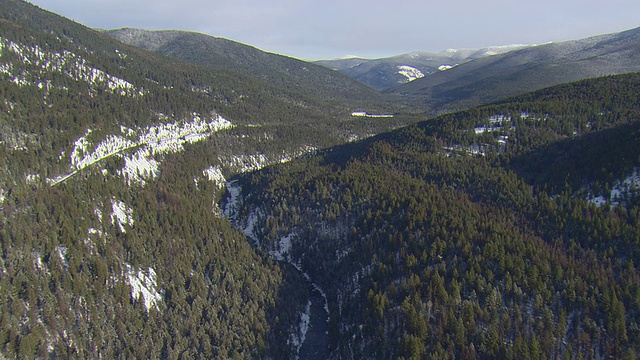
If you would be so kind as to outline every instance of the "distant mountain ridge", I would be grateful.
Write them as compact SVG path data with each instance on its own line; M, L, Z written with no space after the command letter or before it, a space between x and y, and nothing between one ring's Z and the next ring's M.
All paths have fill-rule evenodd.
M158 53L196 64L235 71L269 83L276 86L288 88L309 96L317 97L320 93L327 98L347 97L351 99L361 99L380 97L375 92L350 78L329 70L324 67L293 58L263 51L252 46L227 39L189 31L163 30L153 31L130 28L103 31L108 35L128 44Z
M267 52L230 40L197 33L181 31L151 31L136 29L106 30L107 34L129 44L196 64L231 70L310 97L337 100L349 99L354 111L363 109L357 105L357 101L380 104L388 108L394 102L397 109L437 113L466 108L553 85L594 77L640 71L640 38L637 29L562 42L533 45L514 44L473 49L449 49L438 52L418 51L382 59L367 59L356 57L317 61L313 63ZM395 96L382 98L378 92Z
M576 40L532 46L493 56L480 57L443 72L438 72L412 82L394 87L385 91L408 95L412 95L436 108L443 109L451 109L464 108L497 100L506 97L558 84L594 77L640 71L640 27L618 33L602 35Z
M315 63L337 70L377 89L384 89L409 82L415 79L402 74L403 67L408 66L414 68L425 76L435 73L443 69L455 66L479 58L498 54L534 45L513 44L515 45L496 46L474 49L449 49L438 52L417 51L390 57L371 59L356 57L315 61Z

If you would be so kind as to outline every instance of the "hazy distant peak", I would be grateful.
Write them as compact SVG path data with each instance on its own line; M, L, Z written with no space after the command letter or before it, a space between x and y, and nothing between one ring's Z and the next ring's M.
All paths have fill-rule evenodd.
M111 36L115 37L124 42L134 46L142 47L151 51L156 51L163 46L177 38L181 33L180 31L160 30L154 31L135 28L120 28L122 29L106 30L106 32Z
M485 56L489 56L501 54L512 51L528 47L536 46L536 44L510 44L506 45L490 46L482 48L468 48L454 49L452 48L441 51L440 54L444 54L448 56L454 57L465 58L475 58Z
M360 59L364 59L363 57L356 55L346 55L344 56L332 59L333 60L343 60Z

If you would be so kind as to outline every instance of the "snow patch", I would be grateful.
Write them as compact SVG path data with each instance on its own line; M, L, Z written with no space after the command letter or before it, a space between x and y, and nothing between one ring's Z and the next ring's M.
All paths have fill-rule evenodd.
M142 300L148 312L153 307L158 307L158 303L162 300L161 295L157 290L156 273L153 268L148 268L145 274L140 268L137 273L128 263L126 266L126 278L131 287L131 295L133 300Z
M213 133L224 129L228 129L232 127L231 122L218 115L211 118L209 122L205 121L198 115L194 113L191 122L179 122L163 124L149 127L143 135L141 135L138 142L144 144L152 149L152 153L157 154L177 152L184 150L183 144L188 143L194 143L202 140L208 137Z
M124 176L128 185L135 183L142 185L144 185L146 179L155 179L159 172L160 163L153 158L150 149L146 148L142 148L132 155L124 158L125 162L124 166L120 172L120 174Z
M114 199L112 202L112 209L111 220L113 225L117 225L124 234L126 231L125 225L133 226L134 222L133 215L133 210L127 206L124 202Z
M299 353L302 346L306 338L306 335L310 327L310 319L311 305L311 301L309 300L304 310L301 314L300 322L297 331L291 333L289 338L288 343L293 345L295 349L295 359L299 359Z
M226 183L226 188L229 194L227 202L223 211L224 216L228 218L231 222L235 224L239 215L238 216L238 211L240 207L241 203L241 198L240 196L242 188L241 187L236 180Z
M426 76L419 69L406 65L399 65L398 67L397 65L398 73L406 78L407 82L410 82L423 77Z
M457 145L445 147L442 147L445 151L446 156L450 156L454 153L465 152L470 155L476 155L485 156L487 152L486 148L487 147L483 145L473 144L466 147L462 147L461 145Z
M38 182L40 178L40 175L38 174L26 174L25 177L25 181L29 184L34 184Z
M270 163L266 155L261 153L262 154L254 154L246 155L242 154L238 155L234 155L226 159L220 158L221 162L223 162L232 170L240 173L254 171L261 169Z
M94 228L89 228L88 231L89 234L93 234L95 235L102 236L103 232L101 230Z
M90 152L88 152L89 144L85 137L92 132L89 128L86 135L76 140L71 156L71 167L78 171L88 167L104 159L117 154L123 151L137 146L137 144L123 137L116 135L112 135L108 136L101 142Z
M214 182L217 187L221 189L225 186L226 182L226 180L224 176L220 167L218 166L212 166L203 170L203 175L210 181Z
M593 203L598 207L600 207L608 203L605 197L603 196L598 196L596 197L590 198L589 201Z
M258 238L255 233L256 225L258 224L260 216L259 210L248 213L247 220L243 229L242 230L245 235L246 236L251 239L258 244Z
M304 145L296 149L289 152L283 151L281 156L268 156L264 153L250 154L236 154L228 156L219 156L218 159L222 167L235 173L241 173L255 171L259 170L267 166L278 163L285 163L297 158L314 152L318 150L316 146Z
M296 158L299 157L316 152L318 149L317 147L306 145L299 147L296 151L293 151L290 155L284 154L283 154L279 160L280 163L285 163L291 161Z
M36 269L40 272L48 273L48 270L44 264L42 260L42 258L41 253L38 251L33 253L34 259L33 264L35 268Z
M368 112L364 111L354 111L351 115L351 116L356 117L378 118L392 118L394 114L369 114Z
M274 245L274 249L269 251L269 255L273 258L280 261L292 262L290 252L292 244L291 240L293 233L288 235L280 238L280 240Z
M628 200L630 196L637 194L640 187L640 168L634 168L633 172L626 177L625 179L616 181L613 185L607 198L606 194L597 196L593 195L587 198L592 203L599 207L608 203L612 206L617 206Z
M100 208L96 207L95 209L94 207L94 214L98 220L101 225L102 223L102 210Z
M93 132L89 128L85 134L76 140L70 156L72 172L47 181L53 186L65 181L79 171L93 165L102 160L116 155L121 156L124 151L139 147L138 151L131 155L125 157L125 165L118 173L124 177L129 185L135 183L145 185L145 180L154 179L159 173L159 162L154 159L156 155L184 151L184 143L194 143L209 137L213 133L234 126L220 115L212 116L208 121L204 121L198 114L193 114L191 121L181 121L151 126L137 131L121 126L121 133L126 134L126 138L120 135L109 135L92 150L90 141L86 138ZM136 132L141 134L136 139Z
M58 73L77 81L87 82L93 90L106 89L122 96L142 96L147 92L125 80L109 74L102 70L91 66L86 59L70 51L54 52L45 51L38 45L27 46L0 37L0 47L3 52L7 51L14 53L19 61L28 66L24 67L20 66L18 71L12 64L0 64L0 72L10 77L12 82L21 87L34 85L41 89L46 89L47 93L53 88L50 81L43 83L41 79L47 77L44 73Z
M67 256L68 248L63 246L57 246L56 249L64 267L67 268L68 268L68 261Z
M103 232L101 230L94 228L89 228L88 231L88 235L84 240L84 242L87 247L89 253L93 255L95 255L97 251L97 247L95 242L92 237L96 237L100 238L103 236Z
M442 64L444 65L440 65L438 68L439 71L444 71L449 70L459 65L457 64L453 65L447 64Z

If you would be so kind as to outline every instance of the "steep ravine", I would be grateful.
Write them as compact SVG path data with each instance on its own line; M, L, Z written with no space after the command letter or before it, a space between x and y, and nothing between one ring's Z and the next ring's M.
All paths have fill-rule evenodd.
M329 310L326 296L320 287L312 281L309 275L302 270L299 265L293 262L288 253L290 244L288 236L280 240L277 250L269 251L270 256L285 266L292 267L302 274L305 280L309 302L307 308L300 315L300 324L290 335L291 346L297 350L297 359L314 360L327 359L330 353L328 332ZM223 213L235 227L243 231L252 246L261 246L255 234L255 227L257 220L257 214L251 214L245 219L241 219L238 213L239 206L242 201L241 194L241 188L235 180L226 184L228 196L225 202Z
M327 359L329 354L328 329L328 313L325 306L326 300L322 294L310 281L308 284L311 305L309 309L309 323L303 343L301 345L298 355L299 359L320 360Z

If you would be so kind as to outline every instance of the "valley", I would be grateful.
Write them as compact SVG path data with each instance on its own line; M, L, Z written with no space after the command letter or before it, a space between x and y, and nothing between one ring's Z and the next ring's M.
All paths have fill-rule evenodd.
M612 338L607 335L623 329L592 332L586 344L582 335L591 321L613 327L613 315L599 303L586 300L592 293L611 298L606 289L615 282L616 301L625 302L625 321L633 321L637 283L628 276L636 245L635 217L627 212L636 202L635 190L628 190L621 203L600 185L607 173L615 172L612 178L625 178L636 169L638 131L636 122L638 74L570 84L460 113L450 114L376 137L359 144L351 144L279 166L240 176L238 196L240 227L250 223L251 237L260 248L298 264L326 293L331 314L339 314L339 320L330 323L332 358L377 358L402 354L408 357L568 357L588 346L594 353L605 353L607 348L624 358L633 353L620 336L630 337L630 328ZM447 346L427 339L456 333ZM607 204L595 202L585 195L604 192ZM544 332L561 325L564 338ZM615 96L608 99L605 88L618 88ZM617 230L596 230L604 221ZM608 108L608 113L588 113L589 109ZM622 151L627 155L614 158L610 151ZM585 108L583 119L574 106ZM583 144L592 148L587 152L582 151ZM482 153L465 150L483 148ZM573 100L556 101L556 96Z
M637 29L570 42L407 54L387 59L347 59L313 63L266 52L235 41L182 31L94 30L20 0L0 2L0 358L117 358L352 359L493 358L520 359L637 358L640 351L640 206L638 188L640 170L640 71L635 60L640 43Z

